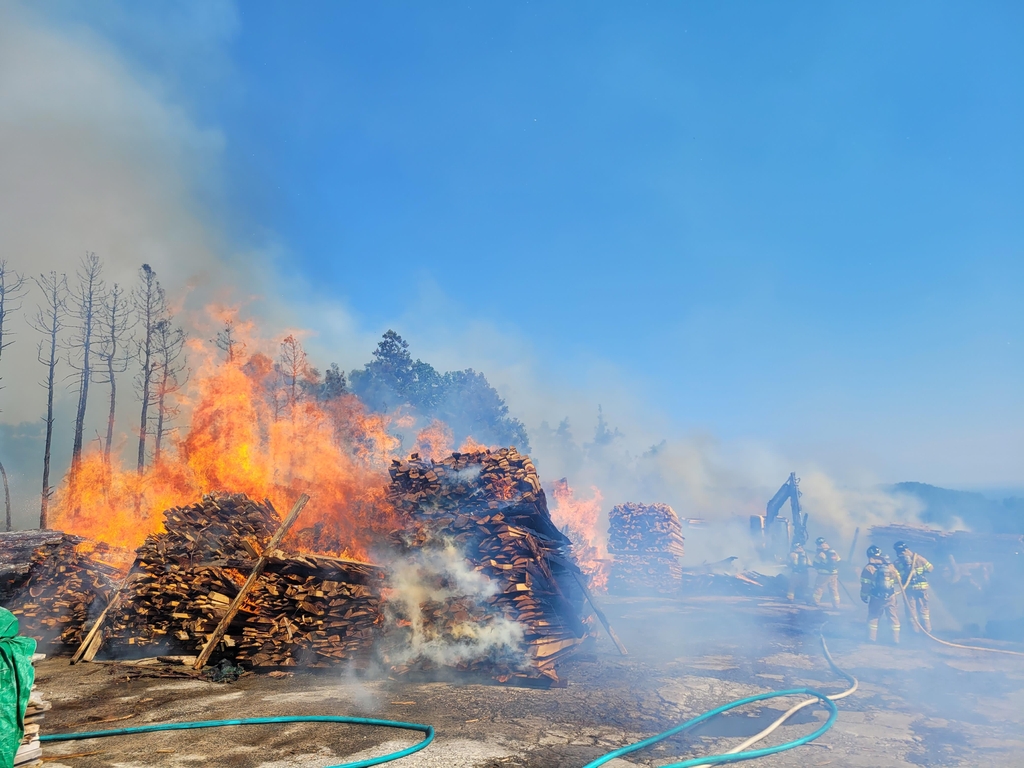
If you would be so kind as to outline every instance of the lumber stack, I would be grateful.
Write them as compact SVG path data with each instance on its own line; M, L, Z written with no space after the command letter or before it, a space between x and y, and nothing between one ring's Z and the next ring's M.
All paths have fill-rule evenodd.
M418 616L396 615L383 654L396 675L434 670L443 667L520 685L558 685L557 665L573 653L589 632L582 620L583 597L576 580L579 570L571 561L570 542L552 523L538 475L530 458L510 448L453 454L442 461L424 460L414 453L408 461L393 461L388 498L403 523L391 542L401 558L422 558L426 599L410 609ZM514 641L481 648L475 656L455 655L458 659L448 664L429 654L409 655L408 650L425 641L433 647L465 650L465 639L486 635L487 626L515 627ZM486 589L475 594L461 594L444 568L431 570L430 561L447 553L485 578Z
M80 644L90 620L103 609L113 586L122 576L127 553L105 545L60 532L44 530L0 534L0 604L17 615L23 633L36 639L40 649L52 654L71 652Z
M108 648L117 655L197 654L221 620L281 521L269 503L258 504L243 494L209 494L196 504L166 510L165 533L150 535L139 549L119 607L109 621ZM380 569L366 563L314 555L286 555L279 550L269 554L267 568L231 622L214 659L227 658L250 667L327 666L345 660L365 661L369 658L380 617L379 607L382 578Z
M649 505L628 502L614 507L609 514L609 550L614 559L609 578L609 593L628 595L673 594L678 592L682 577L682 569L678 558L684 555L684 539L679 518L670 506L658 503Z
M40 736L40 722L45 718L45 712L51 710L51 703L43 699L34 683L33 683L24 719L24 735L14 758L13 765L17 768L40 768L43 764ZM35 653L32 658L33 665L45 658L45 654Z

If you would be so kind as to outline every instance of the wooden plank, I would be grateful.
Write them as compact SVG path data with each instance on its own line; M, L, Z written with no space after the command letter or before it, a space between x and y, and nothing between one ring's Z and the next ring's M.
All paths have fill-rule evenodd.
M281 541L309 500L309 495L301 494L291 511L276 532L264 550L263 555L258 559L246 581L229 606L226 613L209 639L193 666L197 670L201 670L208 660L224 636L228 627L240 608L246 596L256 584L266 566L271 554L277 549Z

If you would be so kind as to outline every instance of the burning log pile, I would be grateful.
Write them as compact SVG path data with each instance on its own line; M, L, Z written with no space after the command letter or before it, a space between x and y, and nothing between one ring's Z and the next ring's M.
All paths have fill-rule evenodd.
M406 560L419 558L425 597L414 604L394 604L404 636L390 639L384 654L396 673L423 672L446 667L465 672L485 674L501 682L558 684L557 665L569 656L589 633L581 618L583 596L576 580L579 572L570 559L569 541L551 522L544 493L531 459L511 449L454 454L440 462L421 459L414 453L408 462L393 461L389 499L406 524L392 536L394 545ZM460 568L477 575L477 586L466 586L472 579L459 575ZM446 647L445 654L417 653L417 649ZM505 632L502 642L485 642Z
M614 507L609 514L609 549L614 558L609 580L609 592L617 594L674 594L678 592L683 572L678 559L684 554L684 539L679 518L671 507L665 504L647 505L629 502Z
M101 611L113 586L124 573L117 563L126 559L128 553L57 531L43 530L0 534L0 604L17 615L23 633L36 639L41 650L51 653L72 652L82 640L87 622Z
M109 639L116 653L151 647L185 654L199 652L245 581L281 521L269 503L258 504L244 495L213 494L190 506L173 508L165 512L165 532L149 536L139 550L120 604L109 621ZM382 577L379 569L369 564L313 555L290 556L279 551L269 554L267 568L230 623L216 658L230 658L249 667L326 666L346 659L368 660L380 618L379 599Z

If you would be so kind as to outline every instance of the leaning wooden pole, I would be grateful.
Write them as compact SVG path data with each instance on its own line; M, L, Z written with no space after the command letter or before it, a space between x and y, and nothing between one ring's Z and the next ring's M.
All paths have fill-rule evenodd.
M225 614L204 647L193 666L197 670L201 670L225 635L228 627L240 608L245 598L258 581L271 555L278 547L281 541L295 521L301 511L310 499L308 495L302 493L290 512L275 533L261 555L257 560L248 578L230 604Z
M597 604L593 598L589 590L581 573L575 568L569 568L570 571L574 577L594 612L618 650L622 656L628 655L628 651L616 635L603 611Z
M116 611L120 604L124 590L133 575L134 565L133 569L115 589L106 606L96 620L71 659L70 664L74 664L81 660L91 662L103 644L102 629L109 614Z

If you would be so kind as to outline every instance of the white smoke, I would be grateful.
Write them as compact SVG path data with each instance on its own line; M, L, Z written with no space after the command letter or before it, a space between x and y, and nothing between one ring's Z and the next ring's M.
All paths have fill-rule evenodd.
M427 661L438 667L452 668L462 663L488 659L506 661L520 667L526 660L522 646L523 628L520 624L492 611L487 600L498 592L496 584L471 566L454 542L444 541L421 547L389 563L388 592L384 605L388 631L402 635L402 642L389 644L387 658L392 665ZM430 606L453 601L469 608L470 614L463 619L454 618L459 611L445 611L444 626L434 623Z

